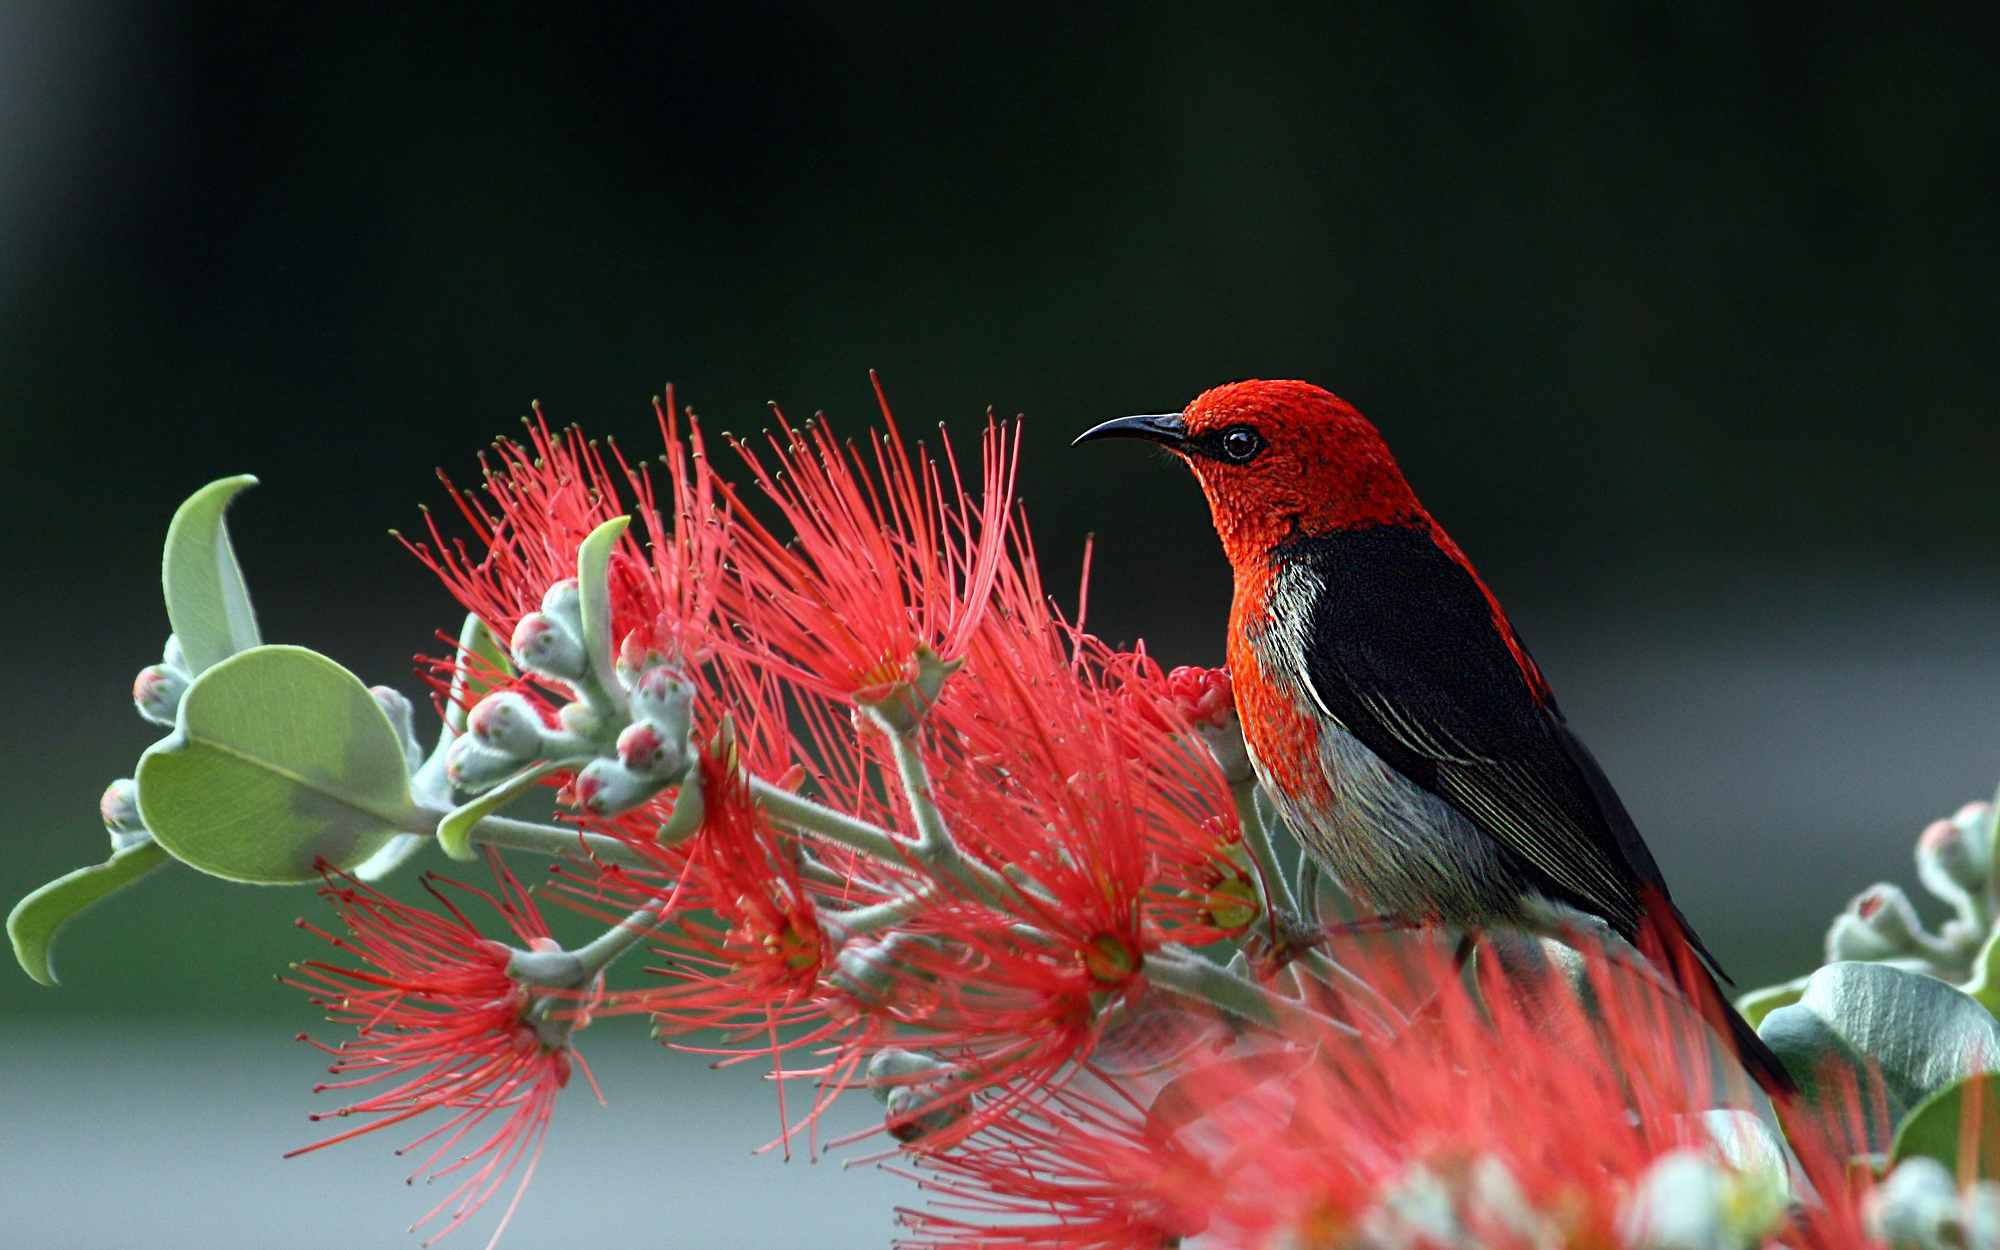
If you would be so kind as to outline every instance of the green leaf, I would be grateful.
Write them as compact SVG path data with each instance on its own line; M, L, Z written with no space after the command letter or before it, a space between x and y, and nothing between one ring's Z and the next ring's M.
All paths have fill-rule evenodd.
M614 670L608 566L611 553L629 525L630 517L621 516L602 523L580 545L578 553L578 580L581 620L585 646L593 676L621 714L626 711L624 692Z
M450 700L445 707L445 719L453 737L463 733L467 708L501 685L498 681L487 681L475 675L472 669L489 670L505 678L514 671L506 648L477 615L468 614L460 634Z
M1753 1028L1760 1026L1764 1018L1773 1010L1794 1004L1801 998L1810 979L1809 975L1786 982L1749 991L1738 998L1736 1004L1739 1011Z
M2000 927L1996 927L1973 962L1971 979L1961 988L1989 1011L2000 1017Z
M1850 1090L1858 1092L1871 1149L1887 1150L1894 1125L1932 1093L1969 1073L2000 1066L2000 1022L1970 997L1940 980L1879 963L1838 961L1813 973L1798 1003L1769 1011L1758 1031L1785 1064L1808 1098L1843 1101ZM1889 1114L1884 1124L1872 1109L1879 1095Z
M358 678L325 656L295 646L260 646L228 658L197 678L182 699L177 730L142 756L137 777L141 814L156 839L175 857L208 874L262 885L317 881L319 859L345 871L380 850L396 833L427 828L411 797L401 741L378 703Z
M1963 1147L1976 1167L1976 1177L1989 1180L2000 1179L2000 1074L1989 1072L1968 1076L1931 1094L1910 1113L1896 1132L1891 1154L1892 1166L1914 1156L1928 1156L1955 1170Z
M454 809L439 821L437 835L439 845L453 860L470 861L477 857L469 842L473 826L532 789L545 777L564 768L575 767L577 760L546 761L514 776L474 799Z
M167 861L169 855L153 841L144 841L118 851L105 863L78 869L40 887L19 901L8 915L7 929L18 963L33 979L47 986L57 983L52 961L54 943L61 929L78 914L101 899L136 882Z
M176 512L168 530L163 559L163 587L169 621L179 640L190 673L197 676L229 656L259 645L260 639L254 611L229 539L223 514L236 494L258 482L253 476L241 475L212 482L187 499Z

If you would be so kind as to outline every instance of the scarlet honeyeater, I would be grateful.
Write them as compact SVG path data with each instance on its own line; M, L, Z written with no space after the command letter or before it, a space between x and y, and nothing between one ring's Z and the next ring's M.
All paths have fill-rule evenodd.
M1715 962L1672 901L1660 870L1600 766L1570 727L1516 631L1463 552L1418 501L1377 430L1351 406L1320 387L1297 381L1247 381L1208 390L1180 413L1119 418L1090 429L1076 441L1131 436L1165 445L1190 465L1201 485L1235 577L1227 656L1244 733L1258 777L1296 834L1345 886L1387 917L1468 927L1509 926L1551 934L1603 925L1644 951L1730 1040L1751 1074L1774 1095L1791 1092L1793 1080L1717 987Z

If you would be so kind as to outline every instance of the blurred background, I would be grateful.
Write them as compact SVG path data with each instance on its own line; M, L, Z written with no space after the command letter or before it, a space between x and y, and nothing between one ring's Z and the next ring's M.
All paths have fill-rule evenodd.
M1067 450L1070 436L1109 415L1177 408L1208 385L1249 376L1310 378L1353 401L1382 427L1421 495L1481 565L1650 837L1685 909L1745 987L1809 969L1827 919L1871 880L1909 882L1914 834L2000 778L2000 12L1984 5L1617 3L1232 6L998 4L290 5L0 0L0 567L19 595L0 676L0 892L8 899L106 852L93 803L155 735L129 711L129 680L163 642L157 549L176 502L214 476L257 473L232 522L268 640L304 643L416 695L409 660L459 615L388 532L444 501L434 468L471 478L477 451L540 400L552 418L648 447L651 398L669 381L714 430L761 429L768 400L858 432L873 418L872 367L907 427L973 436L988 408L1027 419L1022 479L1046 566L1069 598L1088 533L1097 535L1090 622L1173 663L1218 663L1229 582L1196 488L1163 454L1127 444ZM59 991L0 974L0 1246L412 1246L400 1228L423 1210L382 1138L284 1165L275 1155L310 1139L312 1056L289 1040L314 1014L270 975L309 949L289 922L320 907L307 892L226 887L171 869L79 921L63 940ZM747 1156L774 1121L756 1081L645 1053L637 1028L601 1041L610 1109L573 1097L509 1245L883 1245L901 1181Z

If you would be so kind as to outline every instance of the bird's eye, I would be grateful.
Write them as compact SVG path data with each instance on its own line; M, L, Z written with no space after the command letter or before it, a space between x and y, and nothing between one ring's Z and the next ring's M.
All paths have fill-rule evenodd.
M1223 431L1220 440L1220 447L1225 459L1232 463L1243 464L1250 462L1266 447L1265 440L1254 428L1246 425L1235 425Z

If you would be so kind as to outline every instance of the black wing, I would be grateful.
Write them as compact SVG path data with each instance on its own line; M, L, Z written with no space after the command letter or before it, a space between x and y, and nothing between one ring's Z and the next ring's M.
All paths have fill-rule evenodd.
M1320 707L1398 772L1451 804L1476 827L1515 854L1546 893L1602 918L1630 937L1645 916L1644 886L1665 890L1659 871L1602 772L1548 700L1539 700L1495 622L1488 599L1475 578L1422 531L1398 526L1375 526L1297 540L1286 548L1287 564L1298 561L1312 576L1311 624L1303 645L1306 676Z

